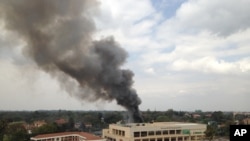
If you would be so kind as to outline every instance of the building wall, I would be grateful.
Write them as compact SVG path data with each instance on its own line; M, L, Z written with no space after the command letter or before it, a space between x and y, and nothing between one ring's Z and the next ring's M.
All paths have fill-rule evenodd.
M163 123L158 122L160 123L155 123L149 124L151 123L141 124L134 124L120 125L116 124L110 125L108 129L103 130L103 137L107 139L109 141L199 141L204 137L204 133L206 129L206 125L202 124L180 123L168 122L170 123L162 122Z
M81 137L76 135L77 136L70 135L68 136L59 136L51 137L47 137L40 139L31 138L31 141L84 141L84 138Z
M88 140L81 136L77 135L65 135L63 136L59 136L47 137L36 139L38 138L31 138L31 141L91 141L89 140ZM98 140L90 140L93 141L105 141L105 139L100 139Z

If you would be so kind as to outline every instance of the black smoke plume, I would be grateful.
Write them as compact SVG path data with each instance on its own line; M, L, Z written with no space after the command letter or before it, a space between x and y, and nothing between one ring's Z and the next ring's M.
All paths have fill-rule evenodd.
M111 37L104 38L100 40L93 40L92 37L95 30L95 25L92 17L96 14L99 3L93 0L0 0L0 18L4 21L5 28L17 34L26 44L26 45L23 51L25 55L30 57L40 68L48 73L52 76L57 78L61 84L70 94L75 95L85 100L89 100L94 101L100 99L108 100L110 101L115 99L118 104L126 108L132 116L135 122L143 122L138 107L140 105L141 101L136 92L132 87L133 81L133 72L120 67L125 63L127 56L126 51L119 46L117 42ZM72 87L71 83L77 84L77 90Z

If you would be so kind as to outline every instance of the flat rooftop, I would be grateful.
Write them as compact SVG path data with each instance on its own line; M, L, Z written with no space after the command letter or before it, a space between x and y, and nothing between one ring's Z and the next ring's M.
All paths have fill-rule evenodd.
M77 135L82 137L86 139L87 140L101 140L102 138L86 132L59 132L61 133L57 133L41 134L31 138L31 139L35 140L33 139L38 139L51 138L63 136L72 136Z
M166 126L170 127L181 126L181 127L186 126L193 126L202 125L206 125L204 124L194 123L178 122L153 122L151 123L133 123L121 124L117 123L119 124L113 124L111 125L126 127L136 127L140 126L155 127L166 127Z

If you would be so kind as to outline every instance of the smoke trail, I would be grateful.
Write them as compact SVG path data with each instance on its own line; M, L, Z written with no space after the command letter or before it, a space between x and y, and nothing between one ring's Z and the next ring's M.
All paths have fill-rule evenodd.
M78 96L85 100L95 100L99 99L110 100L116 100L118 104L126 108L132 115L135 122L142 122L138 107L141 101L136 92L132 87L133 81L133 72L129 70L121 69L121 65L125 63L127 56L126 51L119 46L112 37L108 37L101 40L93 40L91 37L95 30L95 25L91 18L95 12L94 12L98 6L98 2L91 0L40 0L0 0L0 16L3 20L5 24L5 28L18 34L27 44L24 50L24 54L32 58L41 69L56 77L64 88L65 86L68 93L80 93ZM80 92L71 87L72 79L79 85Z

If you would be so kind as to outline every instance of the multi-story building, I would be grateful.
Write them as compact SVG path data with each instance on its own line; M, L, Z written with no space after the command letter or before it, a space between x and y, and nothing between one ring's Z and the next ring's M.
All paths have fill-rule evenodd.
M102 134L103 138L105 138L109 141L200 141L204 138L205 134L204 133L206 130L206 125L204 124L191 123L171 122L155 122L153 123L141 123L119 124L111 124L108 129L104 129Z
M42 134L31 138L31 141L105 141L107 140L102 138L89 133L83 132L62 132L60 133L43 134Z

